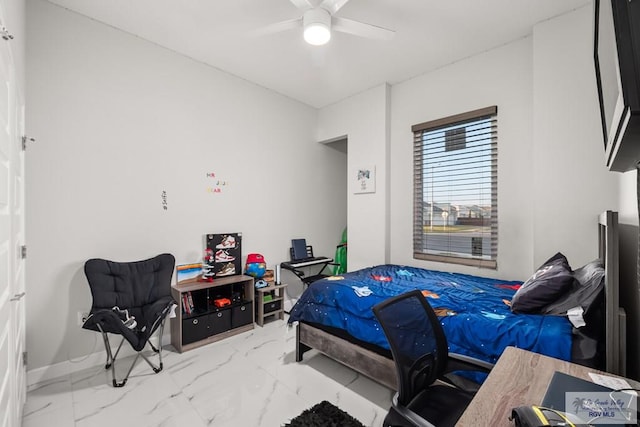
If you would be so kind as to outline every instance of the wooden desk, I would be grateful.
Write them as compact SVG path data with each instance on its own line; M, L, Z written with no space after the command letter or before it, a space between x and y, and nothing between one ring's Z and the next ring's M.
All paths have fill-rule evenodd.
M508 420L514 407L525 405L540 404L543 399L550 381L555 371L559 371L571 375L585 379L590 380L589 373L599 373L612 376L612 374L512 347L507 347L495 366L458 422L457 426L477 427L478 426L513 427L514 423ZM637 382L627 380L633 386L637 386Z

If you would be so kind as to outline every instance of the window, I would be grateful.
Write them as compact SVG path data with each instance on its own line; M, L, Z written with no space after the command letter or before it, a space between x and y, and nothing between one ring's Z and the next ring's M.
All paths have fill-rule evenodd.
M414 258L419 259L476 266L497 269L497 106L486 108L412 126L414 137Z

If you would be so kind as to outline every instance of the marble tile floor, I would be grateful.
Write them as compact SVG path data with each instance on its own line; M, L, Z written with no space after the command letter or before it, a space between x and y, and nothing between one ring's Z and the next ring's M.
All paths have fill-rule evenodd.
M392 391L313 350L306 353L302 362L295 362L295 329L289 328L283 320L270 320L264 327L256 326L253 330L180 354L168 345L163 351L164 370L155 375L144 361L139 360L124 388L112 388L110 372L99 366L33 385L28 388L22 427L128 427L157 426L280 427L306 409L324 400L329 401L358 419L366 426L380 426L391 403ZM126 372L132 359L122 359L116 365Z

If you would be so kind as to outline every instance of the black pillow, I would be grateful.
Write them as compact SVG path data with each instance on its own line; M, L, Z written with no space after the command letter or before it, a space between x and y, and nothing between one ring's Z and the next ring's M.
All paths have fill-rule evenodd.
M511 310L516 313L540 313L543 308L555 301L562 295L571 288L575 280L573 276L572 271L566 258L563 254L558 253L542 264L537 270L520 288L513 297L511 305Z
M589 312L594 303L604 287L604 278L605 272L603 264L601 260L597 259L575 270L573 274L575 279L575 282L569 291L556 301L552 302L541 310L541 314L566 315L568 310L579 306L583 308L585 313Z

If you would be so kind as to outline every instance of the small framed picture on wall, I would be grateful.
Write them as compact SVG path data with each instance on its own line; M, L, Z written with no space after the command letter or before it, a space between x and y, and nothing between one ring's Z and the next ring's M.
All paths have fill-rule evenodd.
M366 166L357 167L355 170L354 177L356 181L354 194L375 193L376 189L375 184L375 165L364 165Z

